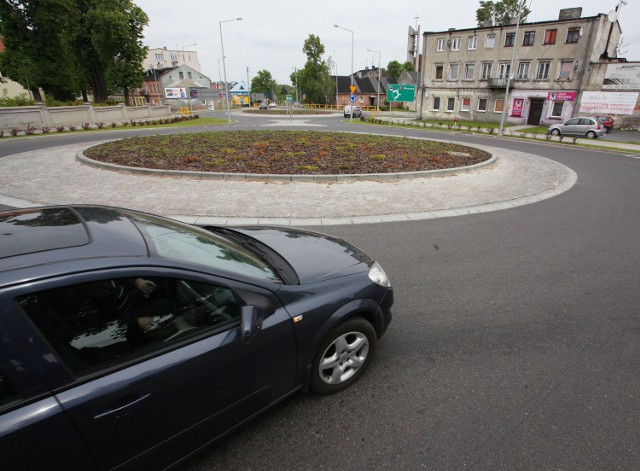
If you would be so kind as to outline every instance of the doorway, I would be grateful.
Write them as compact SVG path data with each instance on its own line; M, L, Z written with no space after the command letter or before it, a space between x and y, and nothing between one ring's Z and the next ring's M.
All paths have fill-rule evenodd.
M535 126L541 125L540 124L544 102L544 99L530 99L531 103L527 121L527 124Z

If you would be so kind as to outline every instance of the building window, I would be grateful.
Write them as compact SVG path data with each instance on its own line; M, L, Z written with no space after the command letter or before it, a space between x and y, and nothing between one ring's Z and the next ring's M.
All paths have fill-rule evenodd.
M536 79L539 80L548 80L549 77L550 63L549 61L543 61L538 63L536 74Z
M557 33L557 29L550 29L545 31L544 41L543 45L550 45L555 44L556 40Z
M469 97L463 97L461 101L461 111L469 111L471 107L471 98Z
M506 33L504 46L507 47L513 47L515 43L515 32L509 32L511 33Z
M455 98L453 97L449 97L447 101L447 111L451 111L451 112L455 110Z
M445 49L446 42L445 39L441 38L437 40L437 49L435 49L439 52L444 51Z
M182 79L184 78L184 74L181 70L179 73L179 78Z
M477 49L477 36L470 36L468 39L468 48L469 50L473 50Z
M452 50L455 51L459 51L461 46L461 38L457 37L456 38L452 38Z
M443 65L436 65L435 68L435 79L438 80L442 80L443 78Z
M551 117L555 117L557 118L562 117L562 113L563 109L564 101L555 101L552 108Z
M481 77L483 80L487 80L491 78L491 75L492 63L483 63L482 66L482 72Z
M494 112L502 112L504 108L504 99L496 99L494 106Z
M459 64L455 63L453 63L449 65L449 80L457 80L458 78L458 74Z
M436 111L440 110L440 97L438 96L433 96L433 110Z
M486 112L487 108L487 99L485 98L480 98L479 97L478 102L477 110L482 112Z
M192 74L189 70L187 73L188 79L192 79Z
M522 45L525 46L531 46L534 44L535 32L536 31L526 31L525 33L524 31L524 36Z
M581 27L573 27L568 29L568 31L566 39L566 43L577 43L579 39Z
M485 48L492 48L495 46L496 36L495 34L487 34L485 44Z
M472 80L474 79L475 65L474 63L467 63L469 64L465 64L465 74L464 78L467 80Z
M156 60L161 61L165 60L163 58L163 54L161 53L156 53L155 56Z
M570 80L571 78L572 73L573 69L573 61L561 61L561 65L559 75L558 79L562 80Z
M178 60L177 54L173 53L171 55L171 61L173 62L177 62Z
M500 63L499 66L499 71L498 78L501 79L506 79L509 77L510 71L510 63Z
M518 66L517 78L521 80L525 80L529 78L529 73L530 63L528 62L520 62Z

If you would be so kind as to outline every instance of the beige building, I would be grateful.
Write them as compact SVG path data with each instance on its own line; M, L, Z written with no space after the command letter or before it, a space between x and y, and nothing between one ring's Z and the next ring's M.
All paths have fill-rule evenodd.
M197 52L193 50L184 50L180 49L172 50L165 47L161 48L148 49L148 53L142 65L145 70L162 69L173 68L182 66L186 66L198 72L201 72L201 68L198 57Z
M569 118L578 112L583 91L602 91L602 81L593 80L592 73L602 76L603 65L627 61L616 58L616 49L621 36L621 29L614 15L599 14L592 17L581 17L581 8L560 10L559 20L498 26L492 26L424 33L422 48L423 63L419 109L422 119L454 119L490 122L500 122L505 104L505 90L509 87L507 121L511 124L547 125Z

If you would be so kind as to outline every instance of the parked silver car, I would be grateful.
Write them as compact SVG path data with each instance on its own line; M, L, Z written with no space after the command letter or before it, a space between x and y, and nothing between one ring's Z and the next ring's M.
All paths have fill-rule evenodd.
M567 135L582 136L589 138L595 138L603 136L605 134L606 130L603 124L596 119L587 117L579 117L570 119L560 124L553 125L549 127L548 133L555 136Z

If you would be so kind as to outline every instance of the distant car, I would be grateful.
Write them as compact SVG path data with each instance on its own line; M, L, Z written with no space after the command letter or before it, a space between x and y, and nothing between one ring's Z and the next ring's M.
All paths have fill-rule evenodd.
M296 392L309 389L323 395L338 391L354 383L365 371L390 320L394 291L380 264L345 240L310 231L275 226L199 227L145 213L104 206L52 206L0 212L0 451L2 470L166 469ZM337 415L344 397L335 399Z
M362 111L360 107L358 106L350 106L348 105L344 107L344 117L350 117L352 108L353 110L353 117L357 118L361 116L362 115Z
M263 102L259 104L259 109L262 110L266 110L268 107L267 103Z
M271 108L276 108L276 103L274 102L270 103L269 102L268 108L273 109Z
M608 133L612 131L614 127L614 120L611 116L605 115L596 115L590 117L597 119L605 128Z
M548 133L555 136L567 135L582 136L589 138L595 138L603 136L606 131L604 126L596 118L581 117L570 119L560 124L549 126Z

